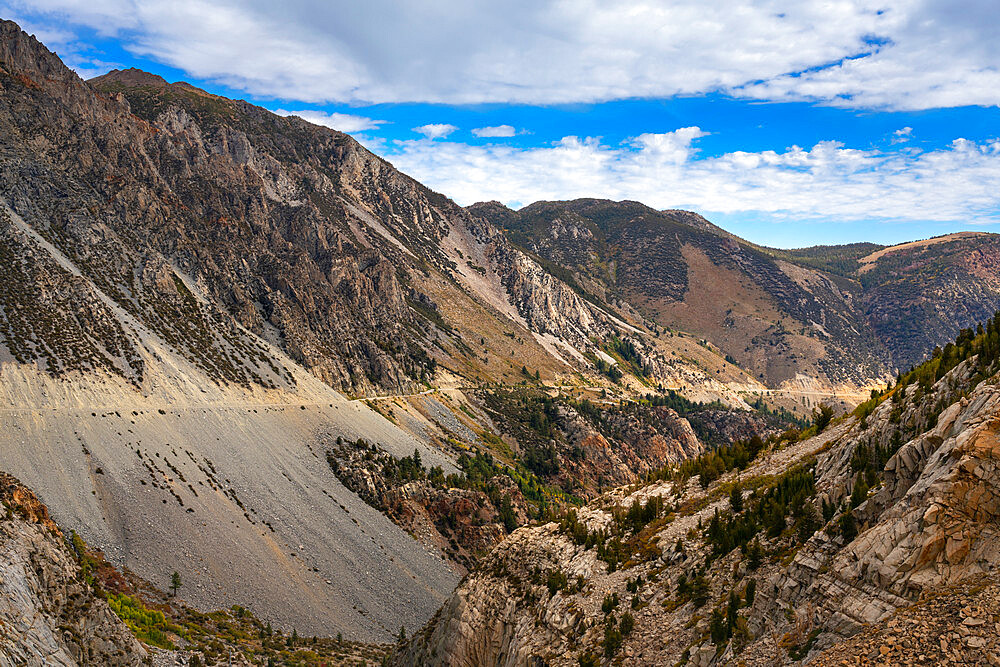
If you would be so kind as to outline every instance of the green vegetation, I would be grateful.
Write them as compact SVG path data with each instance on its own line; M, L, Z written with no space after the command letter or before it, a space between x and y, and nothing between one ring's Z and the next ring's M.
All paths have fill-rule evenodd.
M558 414L558 401L537 390L523 387L507 388L482 393L486 411L495 423L502 424L507 432L514 437L521 446L523 464L531 472L541 477L551 477L559 472L558 456L553 441L565 439L557 428Z
M162 611L148 609L142 601L124 594L116 594L110 593L106 598L111 609L122 619L137 638L145 643L165 649L173 649L175 645L169 640L167 632L183 636L184 632L179 626L169 623Z
M549 571L547 579L547 585L550 595L555 595L557 592L566 588L568 584L567 577L561 570L555 569Z
M684 482L691 477L698 475L701 487L706 488L714 481L727 472L736 469L743 470L767 447L760 437L756 435L746 441L738 441L730 445L724 445L702 454L696 458L683 461L676 469L668 468L658 475L653 475L654 478L671 479Z
M641 402L648 405L656 407L666 407L671 409L683 416L704 410L723 410L728 408L723 403L718 400L706 403L692 401L670 389L666 393L658 394L646 394L642 397Z
M809 418L796 415L790 411L782 407L772 408L768 407L762 397L759 396L753 400L746 400L747 404L759 413L778 422L801 429L805 429L809 424Z
M830 423L833 418L834 411L832 407L824 403L818 406L814 413L814 424L816 434L822 433Z
M784 259L807 267L824 271L843 277L853 277L860 267L859 260L885 247L877 244L864 242L833 246L823 245L791 250L766 249L767 253L777 258Z
M39 261L24 248L4 239L0 244L0 342L20 365L36 363L52 376L58 377L71 372L104 369L136 384L141 382L145 368L141 357L127 334L113 317L109 317L105 306L94 304L93 309L79 307L90 296L65 268L53 263L49 264ZM5 210L0 209L0 220L10 219ZM36 289L38 285L48 285L46 290Z
M181 640L190 657L190 665L224 664L237 658L250 664L304 666L368 664L382 660L388 647L347 641L337 638L299 637L295 631L287 635L256 618L249 610L236 605L230 609L204 613L189 608L126 571L120 572L105 561L99 552L92 552L78 535L72 533L66 543L80 568L80 579L90 587L96 597L103 598L138 639L148 645L172 650Z
M177 591L183 586L179 573L175 571L171 576L170 588L172 595L176 597Z
M981 324L974 328L967 328L961 330L954 343L949 343L942 349L936 347L931 358L898 379L896 388L905 387L914 382L925 392L938 380L961 363L975 356L976 360L975 373L972 380L970 389L995 372L1000 355L1000 312L988 321L985 327Z
M641 381L645 381L652 373L651 367L644 362L637 348L632 340L613 334L604 341L601 347L606 353L617 361L618 365L613 367L621 374L623 368Z
M512 532L518 525L509 494L503 493L495 478L502 476L513 481L528 504L529 514L536 518L547 517L551 512L550 507L570 504L577 505L582 501L560 490L545 484L522 463L510 465L497 461L489 451L478 451L471 455L462 452L457 462L461 472L446 475L440 466L425 467L419 451L415 449L412 455L397 458L362 439L349 444L362 453L361 458L380 470L382 476L390 484L396 486L424 479L437 489L455 488L483 492L497 511L500 521L508 532ZM327 460L336 475L350 488L351 480L345 474L334 450L327 453ZM390 508L382 506L380 499L361 492L362 499L383 512ZM455 523L453 516L449 523Z
M809 500L815 494L815 482L813 469L797 465L784 473L771 485L754 491L746 502L748 508L743 513L731 516L722 516L717 510L704 534L707 542L712 547L711 558L724 556L737 547L746 552L751 541L763 530L771 539L781 536L788 527L787 517L791 515L799 540L804 542L821 527L813 505Z
M788 650L789 657L794 661L799 661L805 658L811 650L816 640L821 632L821 628L814 628L809 634L806 640L803 644L789 647Z
M437 309L432 306L410 298L405 299L408 306L416 312L420 316L433 324L441 330L447 333L452 333L453 329L443 318Z

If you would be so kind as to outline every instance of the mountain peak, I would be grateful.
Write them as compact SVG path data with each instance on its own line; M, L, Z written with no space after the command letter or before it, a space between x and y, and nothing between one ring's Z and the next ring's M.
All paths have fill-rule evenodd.
M18 24L13 21L0 19L0 70L5 70L10 73L19 73L27 76L31 79L57 79L76 78L75 74L61 62L58 56L47 48L33 36L24 32Z
M103 75L92 78L87 81L90 83L119 83L130 87L135 86L142 86L165 87L171 85L162 77L137 68L129 68L124 70L114 69Z
M139 88L143 87L195 94L201 96L221 99L220 97L183 81L171 83L159 75L136 68L129 68L124 70L114 69L103 75L92 78L87 81L91 86L100 88L107 87Z

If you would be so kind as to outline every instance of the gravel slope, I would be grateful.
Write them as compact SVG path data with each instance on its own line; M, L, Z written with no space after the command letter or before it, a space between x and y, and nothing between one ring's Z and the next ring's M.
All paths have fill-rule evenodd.
M182 598L206 610L241 603L278 625L307 634L337 634L364 640L387 640L403 625L414 630L434 612L459 578L448 565L343 487L330 470L324 455L337 436L369 439L401 457L419 447L426 463L454 467L440 452L428 448L361 403L351 402L296 368L297 389L293 392L218 386L163 348L144 393L111 377L80 376L57 381L29 366L0 363L0 465L36 491L61 526L78 531L88 542L106 551L109 559L165 587L174 569L183 575Z

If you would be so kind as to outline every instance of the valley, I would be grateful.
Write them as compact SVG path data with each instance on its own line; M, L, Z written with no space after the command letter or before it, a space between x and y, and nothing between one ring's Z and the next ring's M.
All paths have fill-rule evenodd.
M997 541L996 434L1000 235L964 232L890 247L866 243L787 250L763 247L725 231L696 213L600 199L537 202L515 210L493 201L463 207L408 176L346 134L136 69L117 69L86 81L13 21L0 21L0 432L1 548L0 664L222 664L235 656L245 664L759 664L827 659L893 629L886 620L933 607L935 590L951 617L933 622L935 640L953 633L955 599L990 608ZM940 658L978 660L995 653L995 637L970 625ZM163 593L177 573L181 592Z

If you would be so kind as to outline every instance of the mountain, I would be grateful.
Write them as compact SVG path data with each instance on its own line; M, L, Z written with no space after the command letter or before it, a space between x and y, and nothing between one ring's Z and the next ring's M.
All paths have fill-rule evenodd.
M687 211L657 211L636 202L585 199L562 202L538 202L515 212L495 202L476 204L468 209L504 228L508 238L584 295L627 312L633 309L660 325L705 337L768 386L862 386L881 383L898 369L907 369L962 328L991 316L1000 305L1000 235L968 232L890 247L864 243L786 251L757 246L724 231L698 215Z
M175 570L183 570L189 602L208 609L239 603L282 626L305 632L380 641L424 622L453 588L463 569L423 545L341 483L327 458L339 441L367 441L398 460L419 452L424 464L456 475L459 452L495 448L500 473L541 488L521 462L533 446L506 434L465 390L483 382L570 381L581 391L622 393L619 385L595 375L579 377L613 342L631 351L633 362L739 405L742 400L723 381L741 372L688 337L677 344L693 348L683 361L664 360L650 337L598 304L587 301L508 242L499 230L409 178L343 134L134 70L113 73L87 84L12 21L0 24L0 463L38 493L59 524L77 531L111 561L161 585ZM663 451L682 457L690 444Z
M970 330L892 387L810 437L775 436L759 448L725 447L648 477L647 483L620 488L558 520L520 529L493 551L459 587L422 633L396 654L397 664L592 664L778 664L804 661L820 664L904 664L914 659L949 664L992 664L999 647L994 625L1000 606L996 569L1000 563L1000 476L997 469L1000 398L1000 314L977 336Z
M86 83L12 21L0 21L0 466L24 482L51 511L53 522L103 554L110 566L164 587L178 571L191 608L266 620L291 649L297 632L381 643L420 627L446 604L428 631L434 637L486 572L576 506L581 517L608 514L608 489L640 486L675 465L702 466L702 481L719 472L721 453L781 437L790 447L768 458L773 475L804 448L796 434L820 400L849 410L922 350L939 344L995 302L993 235L959 235L888 248L864 245L785 251L754 247L688 211L657 212L632 202L539 203L515 212L493 203L463 208L407 176L342 133L136 70L114 71ZM16 598L51 629L65 624L57 608ZM690 496L690 507L713 507L724 488ZM224 620L246 633L264 633L264 621ZM73 652L69 639L54 637L37 649ZM602 557L631 568L618 549L601 545Z

